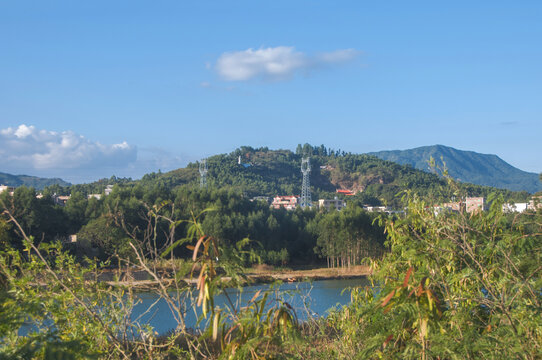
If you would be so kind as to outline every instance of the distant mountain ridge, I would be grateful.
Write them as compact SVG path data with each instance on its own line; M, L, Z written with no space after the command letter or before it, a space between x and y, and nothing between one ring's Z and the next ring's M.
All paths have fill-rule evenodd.
M22 186L33 187L38 190L41 190L48 186L52 185L57 184L61 186L70 186L71 184L59 178L42 178L34 176L24 175L13 175L5 173L0 172L0 184L15 187Z
M438 164L442 164L441 158L445 163L450 176L459 181L517 191L526 191L530 193L542 191L542 185L537 174L523 171L514 167L493 154L483 154L470 151L465 151L442 145L434 145L405 150L381 151L368 153L384 160L392 161L404 165L410 165L415 168L426 171L430 171L428 161L432 156Z

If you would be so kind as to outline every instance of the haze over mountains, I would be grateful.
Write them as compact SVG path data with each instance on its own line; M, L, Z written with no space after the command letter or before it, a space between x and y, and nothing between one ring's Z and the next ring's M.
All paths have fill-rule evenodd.
M539 174L523 171L514 167L501 159L497 155L476 153L472 151L465 151L442 145L434 145L405 150L382 151L367 153L385 160L392 161L404 165L409 165L421 170L430 171L428 162L432 156L440 166L443 160L450 176L462 182L470 183L518 191L523 190L532 193L542 191L542 184L539 178Z

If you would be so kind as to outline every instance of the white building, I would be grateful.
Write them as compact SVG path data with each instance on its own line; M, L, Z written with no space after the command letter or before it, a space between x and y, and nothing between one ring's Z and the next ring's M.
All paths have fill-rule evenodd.
M523 212L527 210L529 206L529 203L516 203L514 204L507 203L503 204L503 212L507 213L516 212L522 213Z
M319 199L318 204L318 205L320 209L325 208L327 212L328 211L335 209L336 210L340 210L345 207L346 207L346 202L343 200L336 197L332 200L328 199Z
M385 206L372 206L364 205L363 208L365 211L370 212L390 212L391 210L391 209Z

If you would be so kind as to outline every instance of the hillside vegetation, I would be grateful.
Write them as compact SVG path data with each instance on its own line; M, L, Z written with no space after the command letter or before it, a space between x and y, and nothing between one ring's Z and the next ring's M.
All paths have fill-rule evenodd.
M38 190L41 190L48 186L56 184L60 186L66 187L71 185L71 184L59 178L42 178L34 176L24 175L13 175L5 173L0 172L0 184L9 186L14 187L25 186L29 187L33 187Z
M486 154L482 154L470 151L464 151L441 145L434 145L405 150L384 151L368 153L382 159L395 162L404 165L410 165L420 170L429 171L428 162L431 157L440 162L443 161L446 165L450 176L459 181L463 182L512 190L515 191L526 191L531 193L535 193L542 190L542 184L539 180L539 174L526 172L516 168L507 163L495 155Z
M151 220L147 235L139 234L130 240L131 253L118 251L114 254L124 268L146 273L161 285L151 290L163 302L168 304L167 313L176 323L175 329L160 337L152 327L134 320L135 305L154 315L156 302L144 304L136 291L129 287L113 287L95 280L103 269L95 261L84 267L58 244L38 243L21 232L24 254L0 242L0 345L0 359L72 359L85 358L108 359L315 359L540 359L542 355L541 278L542 212L530 212L516 216L502 213L502 197L494 197L490 211L472 214L462 213L437 214L413 193L405 198L408 208L404 216L380 218L380 225L386 228L386 251L371 259L371 281L376 287L353 288L350 305L329 312L325 317L315 318L307 311L308 321L299 321L302 309L294 309L275 285L252 294L245 299L231 297L232 291L223 285L225 280L238 287L244 274L239 266L252 252L245 251L246 239L232 246L222 241L224 234L215 233L197 218L182 222L188 225L186 236L163 248L152 240L178 221L156 228L155 221L173 219L175 215L155 206L149 209ZM370 224L376 224L366 213L348 209L340 212L320 213L318 242L333 236L323 249L346 245L343 252L327 255L347 259L377 244L371 238ZM109 198L109 207L124 198L127 206L138 204L129 197L137 194L120 191L119 186ZM201 330L189 328L185 319L192 310L197 310L201 321ZM167 260L176 276L165 280L160 266ZM186 286L181 275L190 270L198 286ZM219 214L242 205L217 199L222 205ZM14 223L9 211L5 220L0 218L0 233ZM172 250L188 250L183 260L171 257ZM297 209L293 216L315 216L314 212ZM88 232L103 231L108 222L103 221ZM216 300L220 295L232 300L222 306ZM21 336L30 323L34 330ZM203 192L195 194L203 199L210 194ZM174 204L185 204L180 197Z
M209 157L209 187L201 189L198 183L198 163L166 174L149 174L139 181L114 177L94 183L63 188L56 185L46 188L40 198L34 189L22 186L0 196L0 358L18 359L37 358L260 359L264 358L323 359L539 359L541 355L541 210L515 214L503 213L503 202L527 195L501 190L489 195L490 210L476 213L434 213L433 202L453 196L484 195L493 188L465 184L366 155L355 155L307 145L298 147L297 152L242 147L231 154ZM370 280L378 287L353 289L350 305L315 319L308 310L306 323L298 321L299 309L292 308L274 287L251 294L252 299L236 307L227 286L243 286L248 268L261 265L345 268L371 264ZM299 166L302 155L310 155L313 162L313 191L316 197L332 196L338 187L357 191L342 211L316 209L272 209L265 201L251 201L249 196L298 193L301 180ZM157 286L150 289L166 304L177 325L171 333L159 337L153 328L134 320L134 306L145 306L132 287L115 286L99 281L101 275L114 274L116 279L131 277L130 271L143 273ZM406 210L400 214L370 213L362 208L366 200L391 204ZM194 309L200 314L201 332L186 325L187 314ZM64 207L58 204L52 195L61 191L72 194ZM230 301L222 307L214 300L223 295ZM75 233L76 243L60 241ZM146 312L154 314L156 302L145 308ZM185 277L197 282L197 286L186 286ZM112 192L105 196L104 187L113 184ZM25 332L29 323L35 331Z
M432 198L436 201L447 200L452 196L486 196L496 189L465 183L459 184L460 194L442 190L447 186L442 178L434 174L416 169L409 165L403 165L380 159L372 155L347 153L328 149L322 145L316 146L306 145L299 145L295 153L288 150L272 150L265 148L242 147L229 154L215 155L207 159L208 172L207 177L209 186L217 188L230 188L240 192L249 197L260 196L297 195L301 194L302 175L300 170L301 158L309 155L312 168L310 181L313 199L336 196L336 189L348 189L356 193L355 198L364 203L375 205L401 206L400 199L396 194L408 189L423 196ZM149 174L143 177L140 182L143 186L159 182L168 188L186 184L197 184L199 180L198 163L191 163L185 168L162 174L158 173ZM505 198L514 201L524 201L529 195L525 192L515 192L504 190L498 190ZM237 164L240 156L242 164Z

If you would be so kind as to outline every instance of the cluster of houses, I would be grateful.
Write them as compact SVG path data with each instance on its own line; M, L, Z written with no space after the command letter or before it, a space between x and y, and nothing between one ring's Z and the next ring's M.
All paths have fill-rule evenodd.
M459 201L454 201L437 205L434 206L435 213L448 212L462 212L473 213L481 211L488 211L489 206L484 197L467 197L463 200ZM542 196L533 196L528 203L507 203L503 204L503 212L516 212L520 213L529 210L535 211L538 209L542 208Z
M274 197L271 203L271 207L274 209L278 209L283 208L287 210L294 210L299 204L300 197L291 195L293 196L278 196ZM340 210L347 206L344 200L334 197L334 199L318 199L318 208L322 209L326 209L328 211L333 209ZM263 200L261 196L253 199L254 200Z
M271 203L271 207L275 209L283 208L287 210L293 210L299 205L299 201L300 197L296 196L277 196L273 198ZM317 205L319 209L325 209L326 211L335 210L339 211L346 207L346 201L342 200L337 197L332 198L334 199L319 199ZM376 206L364 205L363 209L369 212L384 212L388 213L395 212L392 209L386 206ZM269 202L268 199L270 198L262 197L256 197L251 200L263 200Z
M61 206L65 206L67 202L71 197L71 195L57 195L56 193L52 195L52 199L54 203ZM3 191L8 191L12 197L14 193L14 187L4 185L0 185L0 193L5 192ZM113 185L107 185L104 191L105 196L107 196L111 193L113 189ZM102 194L89 194L87 199L95 198L99 200L102 196ZM41 199L44 195L40 193L36 195L36 198Z
M450 212L461 212L474 213L480 211L487 211L489 207L484 197L467 197L463 200L434 205L434 209L435 213ZM525 211L531 210L535 211L542 208L542 195L532 196L529 202L521 203L507 203L503 204L503 211L508 213L513 212L521 213ZM283 208L287 210L294 210L299 204L300 196L277 196L272 199L270 206L275 209ZM346 207L346 202L336 196L332 199L318 199L318 208L328 211L333 210L340 210ZM363 209L369 212L384 212L389 213L394 212L389 207L383 206L374 206L364 205ZM66 196L54 194L52 198L55 203L64 207L72 195ZM13 196L14 191L14 187L4 185L0 185L0 193L7 191ZM353 196L354 194L351 190L337 189L337 193L344 196ZM270 198L265 196L258 196L251 199L254 201L264 201L269 203ZM107 185L103 195L107 196L113 191L113 185ZM89 194L88 199L95 198L100 200L103 194ZM40 193L36 197L41 198L44 196Z
M277 196L271 199L268 197L262 196L258 196L251 199L253 201L262 201L270 203L271 208L276 209L283 208L287 210L293 210L299 206L300 197L292 195L290 196ZM316 206L320 209L325 209L326 211L335 210L339 211L346 207L346 201L335 196L333 199L319 199ZM392 212L392 210L385 206L374 206L364 205L363 209L369 212ZM336 192L341 195L348 196L352 196L355 194L350 190L339 189Z
M64 206L65 206L67 202L71 197L71 195L64 196L60 196L56 194L55 193L52 197L54 202L59 205ZM113 185L107 185L104 191L105 196L106 196L110 195L113 189ZM102 196L102 194L88 194L87 197L89 199L94 198L100 200ZM40 196L41 194L37 195Z
M521 213L528 210L536 211L538 209L542 209L542 195L537 195L539 196L534 196L526 203L503 204L503 211L506 212L516 212Z
M464 200L456 201L435 205L433 208L435 213L452 212L458 212L475 213L481 211L488 211L489 205L484 197L466 197ZM530 202L522 203L507 203L503 204L503 212L523 212L529 210L535 211L542 208L542 195L531 197ZM291 195L293 196L277 196L272 199L270 206L275 209L283 208L287 210L294 210L299 204L300 197ZM325 209L326 211L335 210L341 211L346 205L346 201L335 197L332 199L319 199L317 205L319 209ZM397 212L386 206L376 206L364 205L363 209L369 212L380 212L393 213ZM254 201L261 201L270 202L270 197L259 196L251 199ZM337 193L348 196L353 193L349 190L337 190Z
M465 200L456 201L435 205L434 208L435 213L450 212L461 212L474 213L480 211L485 211L488 209L488 205L484 197L466 197Z

